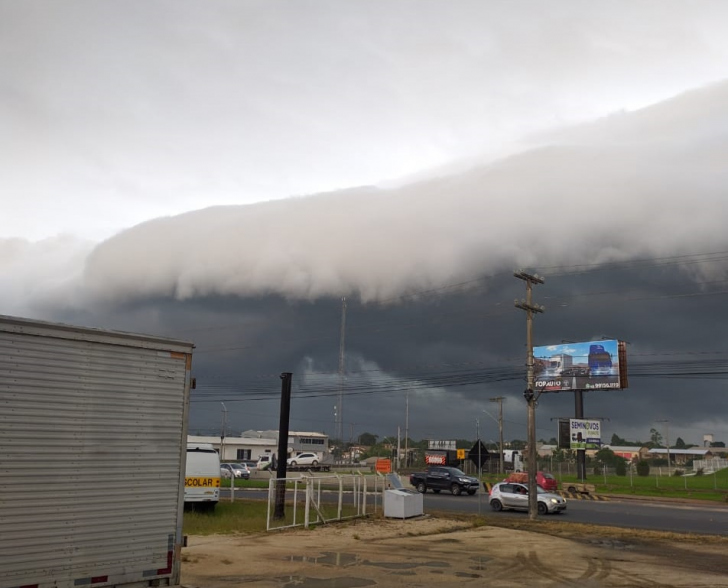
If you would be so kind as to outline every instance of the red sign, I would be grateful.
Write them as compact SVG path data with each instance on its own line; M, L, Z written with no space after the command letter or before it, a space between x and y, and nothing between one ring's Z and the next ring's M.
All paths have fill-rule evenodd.
M425 460L426 464L431 465L445 465L447 460L445 454L425 454Z
M391 473L392 470L391 465L391 459L377 459L375 467L377 472L382 473Z

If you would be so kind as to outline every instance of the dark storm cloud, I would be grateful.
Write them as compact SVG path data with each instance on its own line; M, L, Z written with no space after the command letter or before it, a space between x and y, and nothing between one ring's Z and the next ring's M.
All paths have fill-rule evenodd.
M332 432L337 398L341 296L347 296L345 434L393 435L405 426L405 402L408 394L410 437L474 437L477 418L484 436L496 436L489 397L505 396L506 438L524 438L525 319L512 300L523 297L523 284L510 273L518 266L545 274L549 280L534 294L548 309L535 320L536 345L606 338L629 340L631 383L629 390L586 394L586 415L606 418L605 432L645 441L655 420L670 418L672 433L699 444L704 432L728 439L724 394L707 375L709 363L688 363L697 357L725 360L727 346L718 320L725 297L728 205L726 156L727 83L684 95L659 106L555 134L552 144L453 175L386 189L364 188L256 205L214 208L146 222L105 241L91 252L76 279L54 283L46 269L41 282L29 279L24 304L36 315L62 317L72 322L164 334L193 340L197 346L194 364L200 386L194 395L190 426L196 431L216 431L223 401L229 412L229 424L238 430L276 428L281 371L295 372L292 427ZM555 417L573 415L573 395L543 394L538 408L538 437L555 436ZM9 256L15 276L33 275L33 246ZM673 359L683 373L672 373L665 364Z

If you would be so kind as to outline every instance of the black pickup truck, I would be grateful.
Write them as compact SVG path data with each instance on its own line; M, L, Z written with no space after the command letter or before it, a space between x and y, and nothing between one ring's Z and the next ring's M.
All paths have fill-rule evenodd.
M424 493L429 489L438 494L441 490L448 490L454 495L459 495L465 492L470 495L475 494L479 486L477 478L467 475L458 468L443 466L432 466L425 472L412 473L409 478L410 484L416 488L420 493Z

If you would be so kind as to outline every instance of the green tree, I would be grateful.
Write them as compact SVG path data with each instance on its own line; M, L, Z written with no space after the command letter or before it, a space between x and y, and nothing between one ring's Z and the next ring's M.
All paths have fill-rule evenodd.
M597 461L608 466L614 466L615 462L616 455L611 449L607 448L602 448L596 452L595 457Z
M359 437L359 441L361 445L370 446L374 446L377 442L378 436L367 432L363 432Z
M623 459L616 463L615 472L617 476L626 476L627 471L626 466L626 460Z
M656 428L650 428L650 436L651 442L653 447L661 447L663 440L662 435Z
M687 447L686 443L684 441L681 437L678 437L675 443L674 448L679 449L686 449Z
M648 462L644 460L637 461L636 469L638 476L646 477L649 476L650 470L650 466Z
M615 433L614 433L611 438L610 445L617 446L623 446L628 445L626 441Z

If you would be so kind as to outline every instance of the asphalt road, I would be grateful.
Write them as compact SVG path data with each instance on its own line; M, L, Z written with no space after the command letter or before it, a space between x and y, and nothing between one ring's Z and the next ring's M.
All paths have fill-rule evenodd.
M613 497L603 501L591 500L567 499L567 510L561 515L547 515L549 520L566 520L574 522L649 530L669 531L685 533L711 534L728 536L728 506L692 502L688 503L669 503L638 499L621 499ZM438 495L427 493L424 498L424 510L462 512L498 517L527 517L528 513L511 511L498 513L493 512L488 503L487 493L474 496L455 496L444 494Z
M565 513L545 516L551 521L565 521L639 529L728 536L728 505L705 503L694 501L690 503L670 503L639 499L613 497L603 501L591 500L567 499L568 505ZM478 514L490 517L528 517L528 513L508 511L497 513L490 508L487 494L453 496L446 493L436 494L429 492L424 495L424 513L436 511ZM265 500L268 492L264 490L239 490L235 492L236 499L251 498ZM221 500L229 500L229 489L221 489ZM330 496L335 501L336 492L325 493L324 501ZM381 496L377 503L381 508Z

